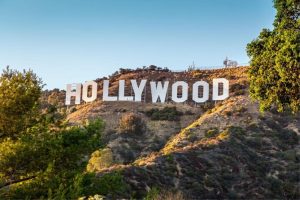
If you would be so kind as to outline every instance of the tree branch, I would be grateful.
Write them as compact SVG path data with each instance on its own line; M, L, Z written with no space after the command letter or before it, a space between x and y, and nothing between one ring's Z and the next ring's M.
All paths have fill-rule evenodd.
M8 186L18 183L29 180L36 178L36 176L31 176L17 180L12 180L8 182L3 184L4 185L0 185L0 189L1 189Z

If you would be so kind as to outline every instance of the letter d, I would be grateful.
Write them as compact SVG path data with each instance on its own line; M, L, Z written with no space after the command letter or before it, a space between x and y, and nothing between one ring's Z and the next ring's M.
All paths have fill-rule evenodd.
M216 78L218 79L213 79L213 100L223 100L227 98L228 96L229 98L229 81L227 79L223 78ZM219 83L222 83L223 85L223 91L222 95L219 95Z

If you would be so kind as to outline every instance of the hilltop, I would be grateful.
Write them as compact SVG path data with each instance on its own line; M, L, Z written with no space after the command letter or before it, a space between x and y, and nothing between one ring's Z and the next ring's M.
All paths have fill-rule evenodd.
M230 97L224 101L217 102L211 101L201 104L196 104L190 101L183 104L175 104L170 101L164 104L158 104L147 103L150 96L147 87L143 102L103 102L99 100L95 102L66 108L63 103L64 92L58 90L45 92L43 99L45 107L54 102L59 106L59 110L66 113L69 125L80 124L85 121L100 118L104 119L106 125L103 137L107 147L86 156L89 160L87 171L96 173L99 180L106 178L114 180L119 180L117 188L106 193L106 197L131 198L129 197L141 198L146 196L159 198L195 198L214 199L218 198L243 199L272 198L295 199L300 197L299 190L299 153L300 115L293 115L286 113L278 113L274 108L270 112L260 113L256 102L251 101L248 95L248 88L247 67L239 67L226 69L208 70L195 70L180 72L172 72L166 69L153 69L121 70L109 77L111 84L110 90L112 95L117 93L119 80L142 79L161 81L167 80L171 81L184 80L190 83L199 80L211 82L213 78L227 78L230 83ZM139 117L144 124L144 128L139 133L121 133L120 128L120 119L132 113ZM105 77L96 80L101 87L101 82ZM98 95L102 95L102 91L98 90ZM129 95L131 90L125 91Z
M100 100L91 103L78 105L72 105L67 108L64 104L65 92L60 90L46 91L43 98L44 105L56 103L59 109L67 114L66 118L70 125L74 125L82 123L87 120L92 120L100 117L106 122L106 128L104 138L108 143L108 146L115 152L114 156L118 158L117 160L125 163L129 162L142 155L147 155L153 151L162 148L169 138L186 127L197 119L204 113L215 106L217 102L211 100L205 103L199 104L195 104L189 96L189 101L182 103L173 103L171 100L171 88L169 88L167 98L165 104L158 103L154 104L151 101L150 86L147 84L144 91L142 102L138 103L134 102L104 102ZM211 70L194 70L179 72L172 72L167 69L151 67L137 70L122 69L110 76L101 78L95 80L99 85L98 96L102 95L102 82L105 78L110 80L110 94L115 96L118 92L118 80L126 80L126 89L130 88L130 82L127 80L134 79L139 80L143 79L159 81L170 81L170 84L178 80L183 80L190 84L200 80L204 80L211 84L213 78L225 78L229 80L230 84L230 96L233 96L246 93L247 84L246 67ZM138 114L146 123L147 128L143 136L143 141L135 142L136 139L119 137L118 130L119 121L122 116L132 112ZM152 120L150 115L147 116L147 112L157 109L162 110L165 108L170 108L175 110L179 113L175 120ZM122 156L118 154L124 154L124 151L133 156ZM126 90L126 95L131 95L133 91ZM136 145L136 149L130 147L132 142Z

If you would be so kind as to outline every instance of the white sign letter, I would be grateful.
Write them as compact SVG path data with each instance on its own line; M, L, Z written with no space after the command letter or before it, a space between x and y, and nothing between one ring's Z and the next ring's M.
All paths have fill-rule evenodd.
M213 100L222 100L226 99L229 95L229 81L227 79L223 78L216 78L218 79L213 79ZM221 95L219 95L219 83L222 83L223 85L223 94Z
M133 101L133 96L125 96L125 80L119 80L119 101Z
M140 86L138 88L137 81L135 80L131 80L131 83L135 96L134 98L136 102L141 102L141 99L142 93L145 87L147 80L141 80Z
M95 100L96 100L97 96L97 83L94 81L88 81L83 84L82 99L86 102L91 102ZM92 94L89 98L88 95L88 89L90 85L92 88Z
M78 83L76 85L76 89L74 92L72 89L72 85L74 84L67 84L66 99L65 103L66 105L70 105L71 103L71 97L74 96L75 98L75 104L80 104L81 100L81 85L82 84Z
M193 84L193 97L192 97L195 102L197 103L201 103L206 102L209 98L209 84L207 82L203 81L198 81ZM201 97L199 97L199 87L202 86L203 88L203 96Z
M117 101L117 97L115 96L109 96L109 80L104 80L103 83L103 101Z
M188 84L186 82L182 81L179 81L175 82L172 86L172 99L173 101L178 103L186 101L188 98ZM181 86L182 88L182 95L179 99L178 94L178 87Z
M160 100L160 102L163 103L165 102L166 95L168 90L169 81L165 81L164 84L164 86L161 85L163 84L159 81L156 86L156 82L150 82L152 98L152 102L155 103L157 102L159 96Z

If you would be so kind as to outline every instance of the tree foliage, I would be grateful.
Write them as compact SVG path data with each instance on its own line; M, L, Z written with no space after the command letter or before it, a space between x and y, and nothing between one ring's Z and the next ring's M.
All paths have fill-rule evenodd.
M66 199L64 198L72 199L76 197L73 195L74 187L73 183L77 176L83 176L87 162L87 156L95 150L102 147L101 137L104 125L103 121L97 120L82 127L74 127L62 129L57 132L53 132L44 127L35 126L30 129L29 133L23 135L16 140L7 138L0 143L0 199L39 199L43 197L49 198ZM6 189L9 185L9 190ZM83 194L75 194L78 195L85 195Z
M180 116L184 115L183 114L182 112L178 111L176 107L174 106L170 107L165 107L162 109L153 108L149 110L147 110L145 114L153 120L163 120L174 121L178 121L180 120Z
M13 137L25 131L29 127L35 124L37 120L38 113L39 99L41 95L42 89L42 83L41 79L36 76L31 70L27 71L20 72L15 70L11 70L8 66L3 72L0 78L0 137L8 136Z
M65 115L58 113L56 106L50 104L43 108L40 105L42 89L42 81L31 71L26 71L20 72L6 68L0 78L0 199L78 199L79 197L99 194L102 195L114 195L121 192L125 192L126 186L123 180L121 173L111 173L99 178L93 173L86 172L86 167L88 163L90 155L97 150L104 152L103 148L102 135L104 127L104 122L100 119L76 126L66 126L66 122ZM97 161L94 166L99 168ZM95 152L92 156L96 156Z
M251 60L251 67L249 71L250 81L250 96L259 101L261 111L269 110L272 105L276 106L279 112L289 109L293 112L299 111L300 105L300 24L300 0L274 0L274 6L277 10L277 14L274 23L274 30L263 29L257 39L256 39L247 45L247 52Z

